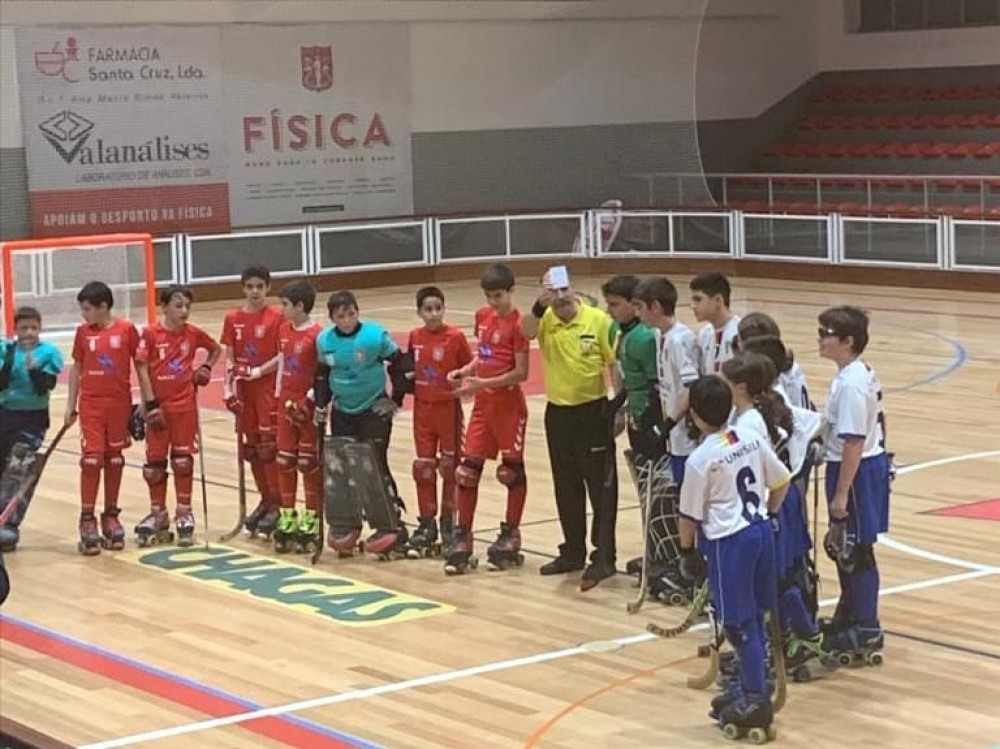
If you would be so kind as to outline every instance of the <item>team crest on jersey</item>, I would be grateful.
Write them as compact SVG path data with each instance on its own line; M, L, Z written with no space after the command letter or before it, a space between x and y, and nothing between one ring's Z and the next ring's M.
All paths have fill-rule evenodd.
M190 351L190 346L187 341L183 341L180 345L180 352L182 356L187 356Z
M494 345L499 343L501 338L501 334L499 330L493 332L491 340Z
M119 349L121 346L121 340L120 336L116 335L109 336L109 344L112 349Z
M444 360L445 355L445 351L443 347L434 347L432 351L432 359L439 362Z
M97 339L92 337L88 339L89 351L96 351L97 345Z
M295 342L293 349L296 354L301 354L303 350L303 341L300 340Z
M360 364L365 362L366 358L365 351L361 349L357 349L354 354L355 360Z
M266 331L266 325L261 324L255 326L255 334L256 338L261 339L265 337Z

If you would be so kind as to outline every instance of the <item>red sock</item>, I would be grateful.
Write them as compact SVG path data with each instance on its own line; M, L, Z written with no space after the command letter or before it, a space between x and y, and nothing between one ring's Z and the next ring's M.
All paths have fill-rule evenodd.
M319 511L323 493L323 472L318 466L316 469L303 475L303 480L306 508L315 511Z
M83 508L92 511L96 504L104 460L102 454L84 454L80 460L80 488L81 504Z
M460 486L458 490L458 525L467 528L471 535L476 506L478 498L478 487L468 487Z
M434 518L437 514L437 505L436 484L421 483L417 483L416 488L419 517L424 518Z
M295 465L295 456L289 456L292 462L290 470L286 465L283 469L278 471L278 483L282 507L294 509L297 489L298 475Z
M178 475L175 471L174 476L174 483L177 503L183 505L190 505L193 492L194 477L190 474L186 475ZM165 503L166 486L163 484L164 502Z
M506 521L509 526L515 527L519 527L522 519L526 498L527 487L526 482L516 486L508 487L507 503L506 510Z
M104 468L104 507L105 511L117 508L125 463L122 453L110 453L105 455Z

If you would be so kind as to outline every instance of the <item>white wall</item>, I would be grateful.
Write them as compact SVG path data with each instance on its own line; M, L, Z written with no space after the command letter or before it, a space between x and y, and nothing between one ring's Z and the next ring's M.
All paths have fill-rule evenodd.
M20 103L17 84L14 37L13 28L0 27L0 148L17 148L22 146Z
M817 0L818 64L820 70L846 70L970 66L1000 64L1000 26L925 31L848 34L845 30L845 18L842 0Z

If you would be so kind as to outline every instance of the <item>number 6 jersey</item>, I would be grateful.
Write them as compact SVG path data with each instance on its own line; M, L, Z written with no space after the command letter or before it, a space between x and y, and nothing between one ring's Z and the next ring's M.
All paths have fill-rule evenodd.
M766 438L755 430L744 427L729 427L719 432L708 435L688 459L680 497L680 513L701 525L702 532L709 541L732 536L752 524L767 517L766 490L777 490L791 479L790 473L773 451Z

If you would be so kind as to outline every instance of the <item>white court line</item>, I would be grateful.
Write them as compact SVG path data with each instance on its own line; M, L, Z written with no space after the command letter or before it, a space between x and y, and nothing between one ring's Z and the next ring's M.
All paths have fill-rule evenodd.
M84 745L78 749L111 749L233 725L264 717L274 717L309 709L354 701L511 669L575 656L591 652L582 646L568 648L474 666L372 687L285 704L220 718L215 718ZM879 597L910 592L1000 574L1000 568L937 555L881 536L880 540L902 552L966 568L966 572L893 586L880 590ZM913 464L898 470L900 475L956 462L1000 455L1000 451L989 451ZM618 638L611 641L623 647L659 639L647 631ZM827 607L837 603L836 597L819 601L819 607ZM699 624L690 629L695 632L707 629L707 624Z
M584 646L576 646L569 648L469 667L377 686L265 708L225 717L211 719L89 744L81 745L78 749L110 749L228 726L266 717L274 717L310 709L354 701L511 669L581 655L589 652ZM880 597L970 580L1000 573L1000 569L993 568L967 572L894 586L880 591ZM620 646L639 644L659 639L653 634L644 632L625 636L610 641ZM836 604L837 598L821 600L819 606L824 607ZM707 629L707 624L703 623L690 628L694 632Z

